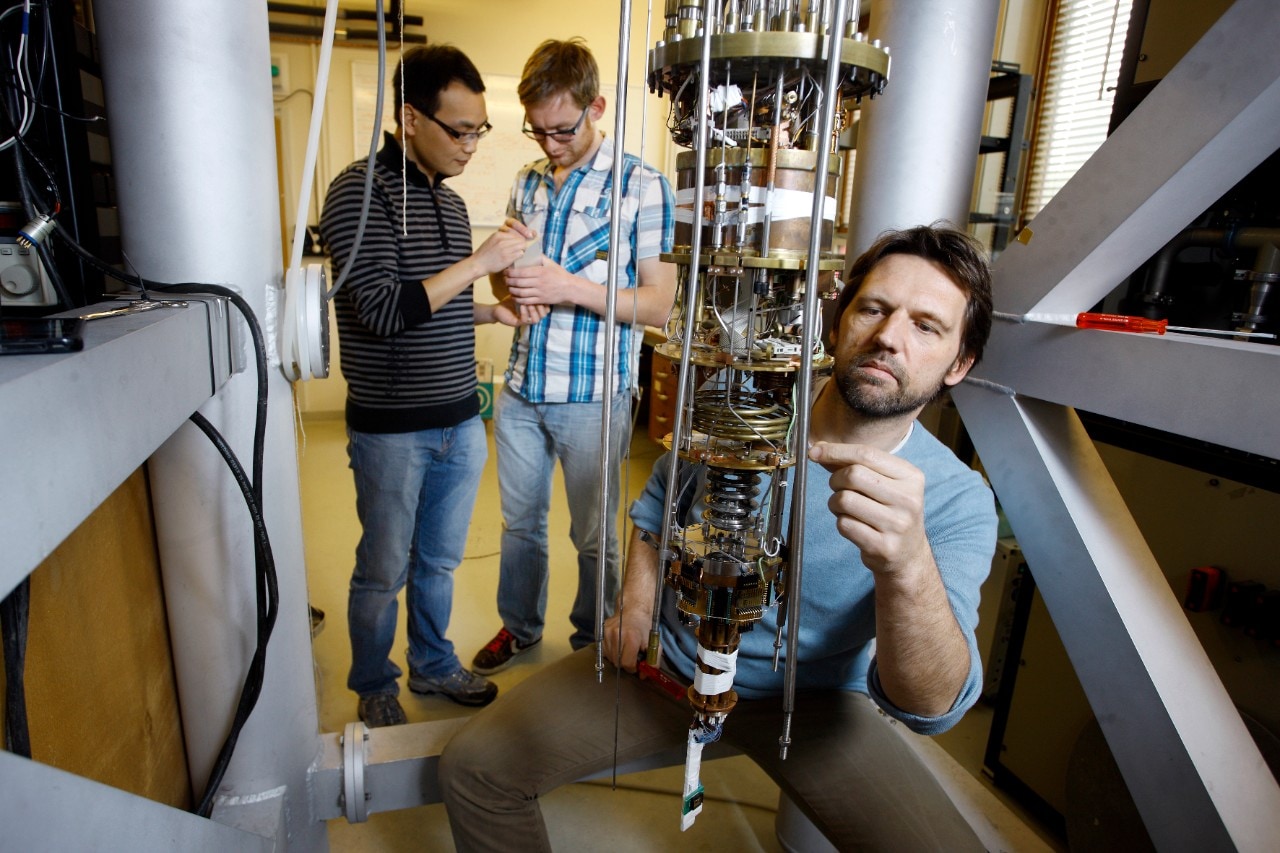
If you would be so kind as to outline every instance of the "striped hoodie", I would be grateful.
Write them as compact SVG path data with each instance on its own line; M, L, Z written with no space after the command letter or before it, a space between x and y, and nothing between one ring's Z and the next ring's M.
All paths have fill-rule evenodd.
M467 208L459 195L438 180L433 183L411 162L406 162L402 181L402 151L392 134L385 134L383 147L377 154L369 215L359 252L349 277L334 298L342 372L347 383L346 423L359 432L398 433L453 426L478 414L473 316L473 290L470 286L433 314L422 282L473 253ZM364 189L366 161L351 163L332 183L326 195L319 231L336 277L353 249Z

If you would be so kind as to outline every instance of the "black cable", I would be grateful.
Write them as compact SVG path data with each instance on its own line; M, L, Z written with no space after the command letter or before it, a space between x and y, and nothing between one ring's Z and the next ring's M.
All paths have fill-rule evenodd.
M22 147L16 140L19 139L15 128L15 143L12 147L19 194L23 206L24 214L29 218L33 218L39 211L35 205L34 195L28 175ZM8 115L6 108L6 116L13 127L12 115Z
M28 575L0 603L0 627L3 633L3 657L5 677L5 699L4 744L6 751L31 759L31 751L25 695L25 665L30 594L30 580Z
M24 157L30 157L38 165L45 176L47 182L45 188L48 193L53 196L53 204L49 207L56 213L62 210L61 194L56 179L46 164L30 147L22 137L18 137L15 147L15 161ZM19 166L20 177L24 180L28 180L25 168ZM30 184L29 189L35 186ZM36 212L45 212L38 209Z
M191 294L205 293L222 296L231 301L244 317L251 333L255 353L257 377L257 408L255 428L253 483L256 498L261 502L262 460L264 451L265 423L267 404L267 372L266 347L261 329L251 308L239 293L229 288L218 285L198 283L183 283L167 284L131 276L107 264L85 249L55 220L56 233L81 258L92 268L131 287L143 287L165 292Z
M41 242L37 242L33 244L39 258L44 267L44 271L53 287L60 302L65 306L70 307L75 305L62 277L53 260L52 253L47 245Z
M214 798L231 760L239 735L257 703L264 682L266 650L278 613L279 598L274 559L261 507L255 495L255 486L249 480L236 456L217 429L200 412L193 412L189 419L207 436L223 457L234 476L249 509L255 532L255 550L258 555L258 577L266 581L258 586L258 640L236 708L231 727L214 764L203 795L192 812L206 818L211 815Z
M234 304L244 317L249 328L254 347L257 385L254 437L253 443L251 493L260 507L263 500L262 488L265 447L265 430L268 400L266 346L260 326L251 308L240 294L229 288L218 285L193 283L164 284L147 280L139 277L136 283L162 292L192 294L209 293L225 297ZM264 600L262 587L264 580L260 572L258 579L259 585L259 618L265 615L262 604ZM259 544L255 541L255 558L260 564L264 555L256 552Z
M27 100L35 106L47 112L55 114L68 120L82 122L89 124L106 121L105 115L89 114L82 115L66 111L53 104L47 103L32 96L28 93ZM0 89L5 89L14 92L24 93L26 91L14 82L4 79L0 79Z
M253 455L252 489L255 499L262 504L262 476L267 408L267 369L266 346L261 328L251 308L241 295L230 288L218 285L199 283L183 283L167 284L139 278L141 282L152 290L169 293L192 294L204 293L222 296L231 301L244 317L249 328L254 348L257 385L257 403L256 407ZM122 281L130 282L130 278L109 267Z

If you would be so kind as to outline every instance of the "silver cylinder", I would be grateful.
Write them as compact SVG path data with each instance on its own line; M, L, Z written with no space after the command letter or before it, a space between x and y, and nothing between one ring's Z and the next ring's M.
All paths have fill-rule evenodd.
M257 0L100 0L95 6L124 247L133 266L148 279L171 282L214 282L238 289L258 316L273 354L276 343L266 321L282 275L268 25L265 5ZM193 789L199 797L230 724L255 644L256 608L252 527L240 493L221 458L200 431L187 424L153 455L149 467L172 646ZM287 825L274 826L278 847L325 850L325 824L310 822L306 774L320 747L310 644L290 385L275 366L268 370L269 407L263 480L264 508L278 571L280 607L267 658L265 684L223 781L213 817L235 826L250 819L251 804L286 798L279 811ZM257 381L252 367L234 377L199 409L220 431L250 470ZM244 363L254 364L248 334L242 337Z
M857 169L847 251L851 262L885 230L948 220L961 229L966 228L977 161L1000 0L878 0L870 18L869 35L893 47L891 81L884 97L864 102L859 129Z

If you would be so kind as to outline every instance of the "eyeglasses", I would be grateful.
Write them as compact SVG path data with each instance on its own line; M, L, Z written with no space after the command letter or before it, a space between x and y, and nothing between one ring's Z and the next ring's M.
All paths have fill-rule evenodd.
M442 129L454 140L460 143L465 143L479 140L485 137L492 129L491 125L487 120L477 131L467 132L460 131L442 122L433 115L425 113L423 115Z
M522 126L522 133L535 141L541 141L549 138L562 143L572 141L584 123L589 106L584 108L577 122L570 128L547 130L535 129L528 127L527 123Z

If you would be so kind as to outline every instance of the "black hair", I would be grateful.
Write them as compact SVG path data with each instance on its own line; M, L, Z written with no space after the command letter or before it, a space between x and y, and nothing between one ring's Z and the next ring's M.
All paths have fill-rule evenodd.
M414 47L406 52L393 77L394 102L397 127L402 123L402 96L408 104L426 115L433 116L439 107L439 94L453 82L459 82L478 95L486 90L478 70L468 57L455 47L443 43Z

